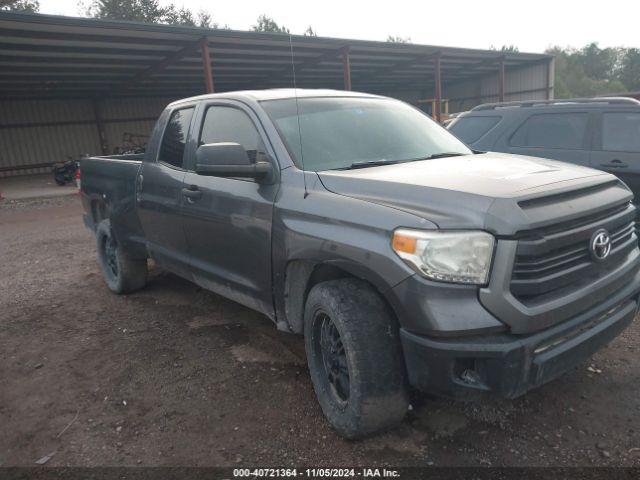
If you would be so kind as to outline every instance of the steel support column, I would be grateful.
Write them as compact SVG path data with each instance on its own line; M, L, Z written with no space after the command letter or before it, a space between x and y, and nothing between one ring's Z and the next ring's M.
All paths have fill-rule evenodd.
M439 54L434 57L434 65L435 69L434 76L435 76L434 81L435 86L434 99L434 106L436 111L432 113L437 122L441 122L441 111L442 97L441 74L441 55Z
M108 147L104 125L102 117L102 107L100 99L94 99L92 102L93 112L99 140L102 155L108 155Z
M551 101L554 97L554 94L555 58L551 57L547 64L546 92L546 99Z
M212 68L209 47L208 43L208 39L206 37L201 40L200 45L201 52L202 56L202 61L205 84L206 93L214 93L214 86L212 72Z
M351 75L350 64L349 47L347 46L343 48L342 47L341 52L343 67L344 90L348 91L352 91L351 82Z
M503 57L500 61L499 66L499 80L498 78L499 86L499 102L504 102L505 100L505 62Z

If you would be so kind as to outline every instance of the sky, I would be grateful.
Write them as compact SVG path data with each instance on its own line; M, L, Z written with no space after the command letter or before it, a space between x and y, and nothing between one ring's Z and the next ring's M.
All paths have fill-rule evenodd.
M619 46L640 48L638 25L640 17L640 0L623 0L596 1L589 0L519 0L444 0L439 2L427 0L418 1L396 0L391 2L342 0L239 0L225 1L183 0L161 1L162 5L170 2L197 12L201 9L210 12L216 22L238 30L249 30L260 14L266 14L295 33L302 33L310 24L319 36L371 40L385 40L390 35L410 38L412 43L473 48L485 48L515 45L522 52L542 52L551 45L581 47L591 42L598 42L601 47ZM87 4L91 0L40 0L41 13L76 16L83 15L82 3Z

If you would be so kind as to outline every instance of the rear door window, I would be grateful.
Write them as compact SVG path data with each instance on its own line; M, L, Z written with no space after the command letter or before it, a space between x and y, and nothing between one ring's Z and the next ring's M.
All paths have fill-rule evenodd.
M158 158L158 161L177 168L182 168L184 159L185 148L192 116L194 111L194 107L176 110L172 113L165 129Z
M588 123L588 113L562 113L537 114L530 117L518 128L511 138L511 146L557 149L583 149Z
M479 116L477 117L472 116L468 117L463 117L454 122L448 130L461 140L467 144L472 144L478 140L487 133L501 120L501 116Z
M628 112L618 112L614 113L604 113L602 127L602 149L606 151L640 152L640 113Z

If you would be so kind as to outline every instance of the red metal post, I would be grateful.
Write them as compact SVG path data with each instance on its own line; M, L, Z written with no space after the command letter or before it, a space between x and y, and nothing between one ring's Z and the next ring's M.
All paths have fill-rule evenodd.
M500 60L499 67L499 102L504 102L505 100L505 66L504 57Z
M435 120L440 123L441 119L441 109L442 99L441 76L441 55L437 54L434 58L435 76L435 87L434 104L435 112L433 112Z
M347 46L342 49L341 55L342 55L343 68L344 90L349 91L352 89L351 84L350 57L349 56L349 47Z
M205 83L206 93L214 93L214 85L213 81L211 60L210 55L208 43L208 39L206 37L201 40L200 47L202 55L202 60L204 77Z

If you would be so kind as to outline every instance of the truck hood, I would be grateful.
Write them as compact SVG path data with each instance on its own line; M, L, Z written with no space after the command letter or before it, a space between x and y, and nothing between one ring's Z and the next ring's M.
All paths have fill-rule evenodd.
M601 171L546 159L498 153L485 153L350 170L317 172L326 190L339 194L387 206L412 213L435 223L441 228L478 228L505 235L544 224L566 220L584 213L578 205L569 205L569 211L563 212L553 209L540 218L540 211L533 217L522 209L522 201L556 196L574 191L578 197L584 196L584 191L600 185L617 185L617 196L607 196L605 204L630 196L628 189L613 176Z

